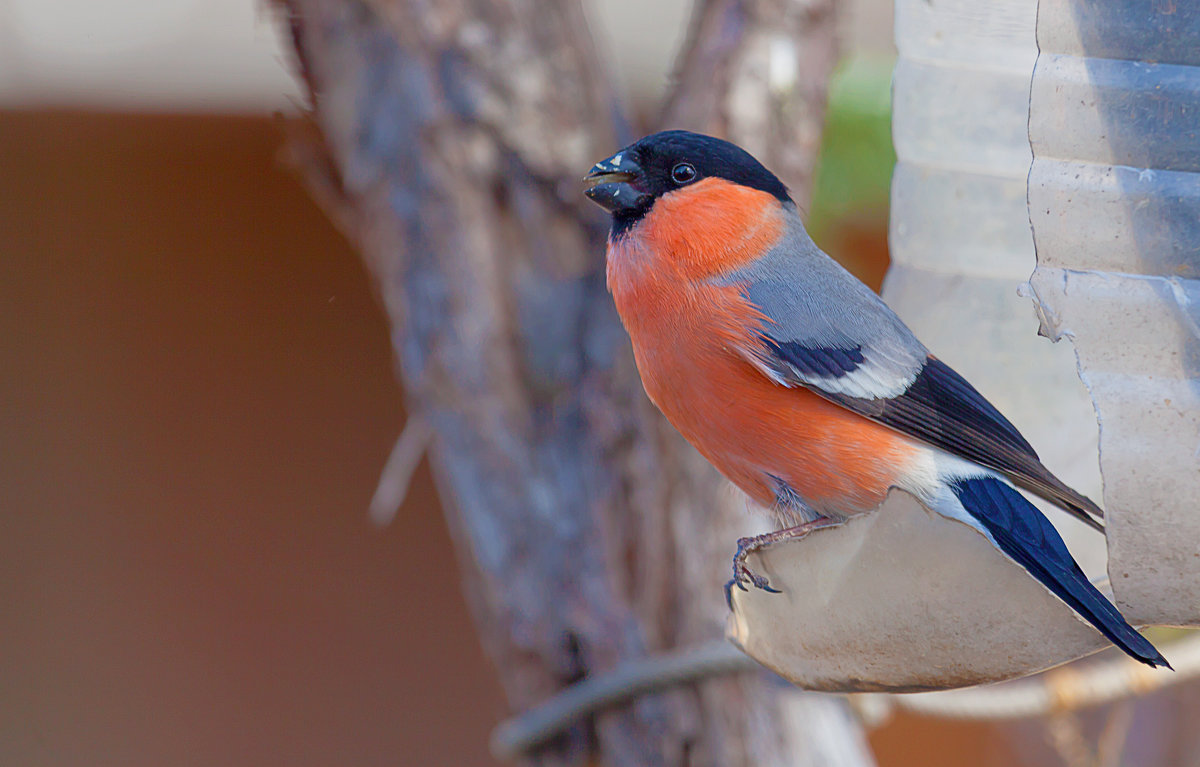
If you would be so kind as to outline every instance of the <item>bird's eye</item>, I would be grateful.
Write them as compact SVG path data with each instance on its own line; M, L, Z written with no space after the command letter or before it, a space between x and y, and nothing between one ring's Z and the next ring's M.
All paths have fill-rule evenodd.
M671 178L677 184L686 184L695 179L697 174L695 168L688 162L676 164L671 171Z

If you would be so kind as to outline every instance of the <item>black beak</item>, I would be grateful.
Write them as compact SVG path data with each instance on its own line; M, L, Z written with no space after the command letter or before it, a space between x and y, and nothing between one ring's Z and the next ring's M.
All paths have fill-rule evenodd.
M642 206L650 199L650 195L635 188L634 184L641 180L641 168L633 158L633 153L626 149L594 165L583 181L589 185L584 194L592 201L611 212L617 212L635 209Z

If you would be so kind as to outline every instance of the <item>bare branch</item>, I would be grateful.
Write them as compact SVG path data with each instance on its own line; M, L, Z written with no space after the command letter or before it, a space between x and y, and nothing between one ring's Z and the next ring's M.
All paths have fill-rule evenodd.
M303 165L316 171L317 188L363 251L389 314L408 410L428 424L434 436L430 457L476 621L514 710L524 710L579 681L656 653L720 638L725 614L721 589L734 539L745 531L744 503L666 423L644 396L624 334L604 285L603 259L606 220L581 196L578 179L590 164L632 137L597 58L579 4L548 0L285 0L321 140L308 142ZM852 765L869 761L859 733L835 700L812 699L828 737L796 738L798 751L787 750L783 691L757 673L746 673L702 680L609 707L572 726L528 758L540 764L573 764L591 756L620 765L788 765L805 753L817 764L857 753ZM445 586L442 574L431 574L430 600ZM752 71L740 66L730 71L733 84ZM791 139L772 131L769 145ZM825 80L826 68L805 77Z
M1164 651L1174 667L1174 673L1159 672L1123 656L1084 665L1072 664L1026 679L975 688L889 697L888 701L899 707L924 715L960 719L998 720L1041 716L1058 711L1073 711L1144 695L1200 677L1200 636L1190 636L1165 646Z
M682 127L727 137L748 149L767 165L778 172L791 189L801 209L807 207L824 118L829 76L837 59L834 0L698 0L694 13L690 33L677 64L676 86L668 99L662 120L663 127Z

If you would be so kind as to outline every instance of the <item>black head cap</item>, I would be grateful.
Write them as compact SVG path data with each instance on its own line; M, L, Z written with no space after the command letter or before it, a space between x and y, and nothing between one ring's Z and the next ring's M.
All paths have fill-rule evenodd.
M715 177L766 192L785 202L792 201L785 185L748 152L725 140L683 130L670 130L649 135L595 165L585 180L593 184L584 194L613 213L614 232L624 231L645 215L659 196L709 177Z

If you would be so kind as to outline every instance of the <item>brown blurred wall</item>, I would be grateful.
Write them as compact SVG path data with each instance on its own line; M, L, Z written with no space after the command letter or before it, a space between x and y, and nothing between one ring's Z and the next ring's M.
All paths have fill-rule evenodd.
M0 378L0 765L484 765L488 730L504 708L458 593L449 546L428 475L423 469L395 524L382 532L367 524L366 506L403 416L389 356L388 332L359 262L291 174L276 162L280 131L271 119L0 113L0 336L4 373Z

